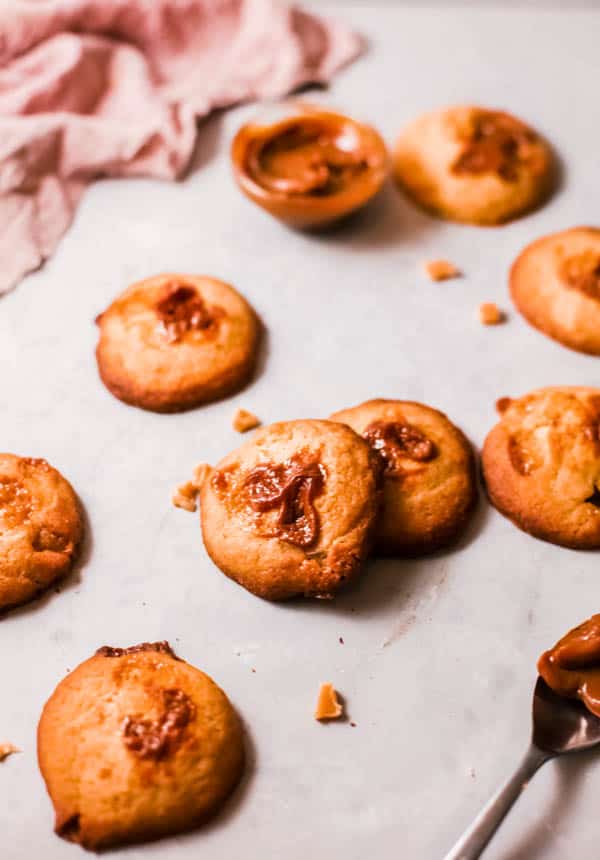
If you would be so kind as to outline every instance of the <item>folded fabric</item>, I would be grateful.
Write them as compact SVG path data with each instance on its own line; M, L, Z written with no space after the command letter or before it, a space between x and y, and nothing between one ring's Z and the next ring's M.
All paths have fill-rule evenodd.
M173 180L183 174L190 160L197 136L197 119L215 109L256 98L276 98L308 82L327 82L336 70L361 53L362 40L343 26L273 0L7 0L0 7L0 293L7 291L51 254L69 225L84 188L98 176L150 176Z

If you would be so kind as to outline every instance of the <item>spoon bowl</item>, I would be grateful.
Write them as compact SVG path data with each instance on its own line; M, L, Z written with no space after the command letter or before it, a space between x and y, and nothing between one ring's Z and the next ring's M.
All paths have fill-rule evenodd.
M532 742L534 746L543 751L555 755L589 749L600 742L600 719L587 710L584 705L577 700L561 697L551 690L541 677L538 677L533 696L533 727Z
M600 719L587 710L578 700L562 697L553 692L542 678L538 677L534 690L532 711L533 727L531 744L523 760L515 772L492 798L443 860L477 860L510 809L541 765L550 759L563 754L586 750L600 744Z

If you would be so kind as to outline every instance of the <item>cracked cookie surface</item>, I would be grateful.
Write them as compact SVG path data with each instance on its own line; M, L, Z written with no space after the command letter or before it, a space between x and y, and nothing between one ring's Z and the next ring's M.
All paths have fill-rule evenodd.
M63 476L43 459L22 457L3 452L0 456L0 611L26 602L67 574L75 558L82 535L83 527L80 507L72 487Z
M483 470L489 497L496 508L508 517L521 529L547 541L572 548L591 549L600 547L600 389L573 386L543 388L516 399L501 398L497 405L501 420L487 435L482 452Z

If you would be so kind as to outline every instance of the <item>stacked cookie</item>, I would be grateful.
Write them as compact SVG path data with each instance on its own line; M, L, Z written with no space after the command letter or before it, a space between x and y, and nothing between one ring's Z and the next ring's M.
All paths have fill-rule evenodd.
M404 556L429 553L455 540L465 527L477 499L474 456L466 437L439 411L417 403L385 400L374 400L332 415L330 420L302 420L276 423L257 432L251 440L222 460L203 481L200 494L202 531L207 551L217 566L226 574L260 597L276 600L297 596L330 597L358 576L369 551Z

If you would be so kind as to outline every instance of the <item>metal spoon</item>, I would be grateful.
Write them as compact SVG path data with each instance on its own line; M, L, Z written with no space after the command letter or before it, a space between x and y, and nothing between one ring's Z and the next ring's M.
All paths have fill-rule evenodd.
M446 856L443 860L477 860L506 815L538 769L547 761L561 754L585 750L600 743L600 719L592 714L578 701L564 698L555 694L542 679L538 677L533 698L533 730L531 744L522 762L516 771L492 798Z

